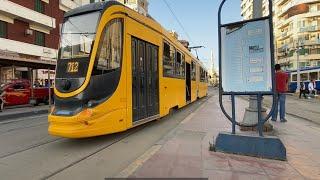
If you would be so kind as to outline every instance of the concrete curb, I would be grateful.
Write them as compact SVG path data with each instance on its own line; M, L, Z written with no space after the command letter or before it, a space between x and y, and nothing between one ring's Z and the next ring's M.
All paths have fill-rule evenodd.
M48 114L49 110L48 109L45 109L41 110L36 110L27 112L15 113L3 115L2 116L0 112L0 121L11 120L9 119L23 118L37 115Z

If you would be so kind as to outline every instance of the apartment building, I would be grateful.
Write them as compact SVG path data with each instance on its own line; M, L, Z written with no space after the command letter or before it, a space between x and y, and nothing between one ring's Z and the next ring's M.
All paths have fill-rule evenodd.
M54 72L53 70L56 63L57 51L59 45L60 27L63 20L63 16L65 12L80 5L79 1L65 0L0 0L0 83L4 83L12 80L13 79L30 79L31 73L30 68L35 69L53 69L50 72L52 79L54 76ZM40 70L36 71L33 71L34 76L44 76L50 71L46 70Z
M276 8L276 15L277 21L275 24L276 31L275 34L276 38L277 56L278 63L282 64L284 66L288 69L297 69L298 65L297 56L297 52L299 52L299 68L309 67L313 67L320 66L320 1L314 0L277 0L275 4Z
M320 66L320 0L274 0L273 5L275 45L275 54L277 63L280 63L286 70L294 70L298 67L302 68L309 67L315 67ZM253 12L253 0L241 0L241 14L244 19L251 19ZM267 0L263 0L263 14L267 15ZM297 57L299 51L299 63L298 65Z
M246 20L253 19L254 11L254 1L258 1L256 0L241 0L241 15L245 21ZM269 14L268 9L268 4L269 6L268 0L262 0L262 7L263 9L262 16L267 16Z

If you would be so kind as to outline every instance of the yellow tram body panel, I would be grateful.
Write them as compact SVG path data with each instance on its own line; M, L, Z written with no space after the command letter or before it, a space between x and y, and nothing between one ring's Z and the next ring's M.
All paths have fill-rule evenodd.
M154 45L158 47L158 52L159 92L159 115L155 118L150 120L166 116L169 113L171 108L180 108L185 106L189 103L196 101L199 98L206 96L207 92L207 83L200 82L198 67L196 72L197 76L196 81L191 80L191 101L186 103L186 80L173 78L163 77L163 66L162 62L163 52L163 44L164 40L171 43L185 55L185 62L191 64L192 59L197 62L197 67L200 66L199 61L194 58L188 50L156 22L150 18L144 16L130 9L120 5L113 5L106 10L102 15L98 25L95 39L85 80L81 87L72 92L64 93L55 88L55 93L58 98L65 99L72 98L88 88L99 45L100 38L104 28L109 21L116 18L123 18L123 54L122 58L119 82L114 92L107 100L92 108L84 108L77 114L70 116L59 116L52 113L49 116L49 125L48 132L52 135L70 138L80 138L89 137L121 132L136 126L137 124L133 123L133 101L132 86L133 82L132 69L132 37L138 38Z

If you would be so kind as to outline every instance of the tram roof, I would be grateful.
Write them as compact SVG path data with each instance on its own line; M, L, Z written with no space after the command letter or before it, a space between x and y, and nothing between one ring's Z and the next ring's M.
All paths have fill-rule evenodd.
M317 70L315 71L320 70L320 67L304 67L306 68L302 68L299 70L303 72L304 71L308 71ZM297 72L297 70L291 70L293 71L288 71L286 72L293 73Z
M79 7L71 10L65 13L64 17L66 18L69 17L73 16L90 12L101 11L102 11L106 9L111 6L115 5L119 5L124 6L124 5L116 1L106 1L104 2L92 3L82 6Z

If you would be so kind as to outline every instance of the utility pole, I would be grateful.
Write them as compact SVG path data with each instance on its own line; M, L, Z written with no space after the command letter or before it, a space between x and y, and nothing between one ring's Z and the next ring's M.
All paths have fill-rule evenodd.
M300 41L298 40L296 49L297 57L297 87L296 92L300 92L300 85L301 81L300 72L300 65L299 61L300 61L299 59L301 46L300 48Z
M245 114L243 119L242 124L246 125L250 125L258 123L258 103L257 96L250 96L249 99L249 106L250 107L246 108ZM253 0L253 18L259 18L263 16L263 11L262 13L263 5L263 0ZM264 126L264 129L267 131L271 131L273 128L273 126L267 121ZM267 110L266 108L262 108L261 110L261 114L263 118L266 118L267 114L266 112ZM240 130L245 131L253 131L256 129L254 128L240 127Z

